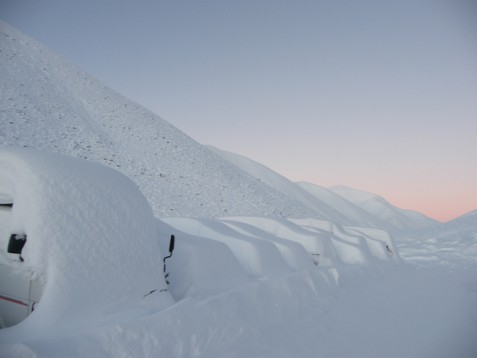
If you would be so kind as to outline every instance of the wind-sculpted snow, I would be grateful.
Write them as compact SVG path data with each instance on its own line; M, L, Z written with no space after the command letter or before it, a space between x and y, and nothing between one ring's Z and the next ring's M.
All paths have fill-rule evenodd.
M162 252L168 252L168 240L171 234L175 235L177 242L173 255L167 262L167 270L170 282L169 289L174 298L178 301L190 297L209 297L226 291L249 282L250 277L242 266L232 250L225 243L213 239L190 235L183 231L173 227L161 220L157 220L157 225L159 232L159 240Z
M80 331L92 340L80 349L82 353L96 355L100 344L105 344L110 354L120 354L110 344L117 345L116 338L96 336L93 332L99 331L119 337L124 336L113 328L125 324L124 329L129 330L131 320L149 320L160 315L159 326L171 328L172 332L178 332L177 322L189 322L195 328L195 317L210 311L209 301L219 304L219 315L212 319L217 326L207 329L228 329L222 325L226 316L244 313L244 324L249 326L254 305L258 311L256 316L273 319L283 314L290 318L302 304L312 304L328 297L340 281L339 265L362 263L341 254L335 247L336 233L326 227L309 231L311 221L302 226L285 219L256 217L231 217L220 220L210 219L175 218L155 219L146 200L130 180L116 171L91 162L53 153L23 148L0 149L0 197L13 201L10 231L27 235L27 243L22 253L23 263L5 252L6 241L2 241L0 253L5 261L27 278L40 279L44 286L43 294L34 312L21 323L0 332L1 350L15 355L33 350L40 355L70 355ZM353 235L343 235L341 245L349 246L354 254L369 249L364 245L356 245ZM163 268L162 253L167 251L169 235L176 236L176 249ZM208 351L207 345L187 346L164 348L169 352L188 350ZM154 339L170 335L151 327ZM64 338L73 340L68 344L49 344ZM182 306L190 317L177 315ZM206 310L193 308L194 299ZM381 255L382 265L390 259L385 255ZM280 313L282 304L288 305L287 311ZM231 334L241 327L232 326ZM318 298L318 286L323 290ZM130 346L121 348L128 353ZM165 272L170 283L165 283ZM146 354L143 347L138 351ZM174 304L172 297L180 303ZM174 315L178 321L172 322Z
M164 221L168 224L191 235L208 238L219 241L227 245L234 254L246 272L253 277L260 278L278 276L282 276L291 271L276 246L268 241L255 238L241 234L233 230L224 224L216 220L181 218L165 218Z
M332 241L338 256L345 263L369 263L375 260L382 260L388 258L396 260L400 259L392 238L388 232L379 229L362 227L345 227L332 222L314 219L292 219L291 221L309 230L319 233L327 232Z
M312 258L307 252L302 244L295 241L281 238L268 232L257 226L238 220L233 220L233 218L226 218L219 220L223 223L239 233L254 237L262 240L266 240L274 244L280 252L290 268L294 271L310 270L315 267Z

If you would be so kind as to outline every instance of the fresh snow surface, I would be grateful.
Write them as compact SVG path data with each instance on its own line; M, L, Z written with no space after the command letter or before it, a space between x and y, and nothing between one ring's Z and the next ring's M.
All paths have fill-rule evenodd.
M340 224L382 228L390 230L396 229L393 225L381 220L377 217L372 215L358 206L326 188L313 183L301 182L297 182L296 185L307 191L310 194L333 207L348 218L348 222Z
M271 187L308 207L318 214L312 217L328 220L345 226L362 226L379 228L394 232L399 232L404 230L429 227L435 225L437 222L421 214L397 208L388 202L376 195L355 190L349 189L354 195L345 196L345 187L335 187L330 190L315 184L302 182L294 183L263 165L243 156L209 146L208 148L215 153ZM359 195L364 198L361 200L355 200Z
M347 188L339 201L331 192L299 190L263 166L258 170L250 161L227 160L199 144L163 120L111 90L33 40L0 21L0 146L23 146L63 153L116 168L131 179L95 163L31 149L1 149L0 154L0 202L14 199L11 228L28 234L24 263L10 262L5 250L5 240L0 243L0 256L21 274L45 281L44 294L34 313L18 325L0 330L0 357L324 357L412 357L421 358L448 357L477 358L477 255L476 214L471 213L442 226L416 213L397 211L375 196L357 204ZM170 234L176 237L175 253L166 262L169 285L165 284L162 258L167 254ZM384 232L380 223L406 229L406 233ZM151 210L136 184L148 200ZM423 231L410 229L432 227Z
M415 211L397 208L378 195L340 185L338 186L329 187L330 190L364 210L370 214L399 229L406 230L417 230L426 228L436 226L439 222Z
M90 162L56 154L23 149L0 149L0 193L13 199L10 232L27 234L27 241L22 253L24 261L12 260L12 254L6 254L7 239L9 235L2 238L0 252L2 261L10 265L22 275L40 280L44 285L42 300L29 319L12 328L10 332L6 332L6 338L19 333L32 337L62 332L67 329L76 329L76 325L90 325L87 320L110 320L124 306L140 311L142 306L158 309L170 305L173 301L167 291L161 292L166 286L160 262L162 255L159 247L156 221L146 200L133 183L123 175L111 169ZM145 300L144 296L153 290L157 291Z
M317 216L316 212L253 177L215 154L155 114L117 93L32 39L0 21L0 118L0 146L24 146L62 153L104 164L120 171L135 182L149 201L156 216L176 216L220 217L226 215L273 215L297 217Z
M417 264L425 264L432 263L449 265L453 267L457 267L477 265L477 211L473 211L437 227L416 232L408 233L399 237L397 244L401 252L411 261Z
M292 200L292 198L299 201L309 208L314 210L318 215L315 216L343 223L347 222L347 218L326 203L314 197L286 178L273 171L267 167L250 159L240 155L209 146L208 148L221 157L230 162L261 181L286 195Z
M477 327L477 278L475 264L460 265L456 256L438 266L415 266L402 262L390 234L377 228L348 227L320 219L284 219L268 217L228 217L220 219L176 218L154 219L145 199L128 179L113 170L88 162L55 154L23 149L3 149L0 153L0 197L13 199L12 229L28 234L24 255L27 274L40 276L46 283L44 294L36 310L20 324L0 331L0 352L2 357L118 357L393 357L475 357L477 346L474 337ZM166 289L162 269L162 257L167 253L170 234L176 236L176 249L165 265L170 283ZM475 215L462 218L471 232ZM26 274L19 262L10 263ZM146 295L155 288L164 291Z

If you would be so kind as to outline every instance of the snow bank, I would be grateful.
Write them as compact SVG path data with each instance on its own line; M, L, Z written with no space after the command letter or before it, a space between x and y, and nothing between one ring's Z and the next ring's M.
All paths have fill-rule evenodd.
M289 220L269 217L231 217L226 219L249 224L258 228L272 235L281 239L294 241L302 245L311 256L315 264L326 267L333 267L335 263L336 255L330 240L329 234L325 232L319 233L310 231L296 224Z
M185 298L196 297L207 297L221 293L251 281L251 279L227 245L219 241L190 235L167 224L163 221L157 219L157 224L162 252L168 252L169 239L171 234L176 235L175 248L172 257L166 261L166 270L169 274L169 289L173 297L178 301Z
M320 233L327 232L337 255L343 263L354 264L366 264L378 260L401 260L395 247L394 242L390 234L383 230L374 228L352 227L346 227L329 221L316 219L291 219L291 221L305 228L314 232Z
M62 330L71 322L85 322L84 316L108 317L125 304L133 302L138 306L146 303L157 309L173 302L168 292L159 292L166 289L162 268L162 256L158 243L155 221L148 203L133 183L126 177L111 169L89 162L61 155L33 150L14 148L0 149L0 195L13 198L11 230L28 236L22 255L25 262L12 262L22 274L41 280L44 284L43 296L35 311L23 322L6 330L12 332L30 330L29 335L40 334L46 327L52 328L57 321L63 321L60 326ZM156 292L143 299L145 295L154 290ZM8 332L2 332L2 339L8 336Z
M247 273L253 277L262 278L269 276L281 276L291 271L276 246L268 241L244 235L215 220L185 218L165 218L165 222L189 234L197 236L204 237L219 241L227 245L232 251Z
M291 269L296 270L294 271L309 270L315 268L312 260L302 245L297 242L280 238L265 231L255 226L242 222L230 219L222 219L221 222L222 222L236 231L240 233L260 239L269 241L275 245Z
M286 358L291 357L310 358L348 357L391 358L414 357L425 358L476 357L477 347L474 336L477 328L477 309L475 304L477 283L475 272L461 273L438 270L417 270L405 265L387 265L381 276L365 271L348 271L337 288L321 270L299 272L284 277L251 282L210 297L185 299L164 310L132 320L116 322L66 337L52 337L47 341L39 341L26 344L12 344L3 351L4 356L51 357L166 357L170 358L199 357L215 358L236 357Z

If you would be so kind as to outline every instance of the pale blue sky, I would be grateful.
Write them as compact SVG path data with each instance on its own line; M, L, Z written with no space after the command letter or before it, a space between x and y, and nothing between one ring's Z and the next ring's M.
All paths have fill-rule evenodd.
M49 0L0 0L0 18L37 39L125 95L149 108L200 142L245 155L262 163L293 180L302 180L324 185L342 184L380 194L401 207L415 209L441 219L447 219L477 208L477 2L472 0L327 1L277 0L203 1Z

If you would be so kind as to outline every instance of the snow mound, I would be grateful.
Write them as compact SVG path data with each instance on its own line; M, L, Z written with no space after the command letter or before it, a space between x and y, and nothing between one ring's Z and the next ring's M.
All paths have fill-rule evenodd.
M328 233L330 239L335 252L341 262L351 264L366 264L386 259L401 260L396 249L392 238L388 232L374 228L350 227L345 227L332 222L315 219L291 219L291 221L317 233Z
M169 288L172 295L178 301L189 297L207 297L221 293L249 282L251 279L229 247L224 243L211 239L190 235L169 225L163 221L157 219L157 225L161 238L167 238L172 232L176 238L175 248L171 258L167 260L166 270L169 274ZM167 240L160 240L162 252L166 252L168 248Z
M249 235L269 240L276 243L293 242L302 246L309 256L317 266L334 270L344 264L359 265L365 265L373 263L401 261L392 238L387 232L379 229L354 227L345 227L325 220L313 219L284 219L265 217L228 217L220 220L228 225ZM303 255L296 251L292 251L294 255Z
M165 218L164 221L174 227L194 236L205 237L222 242L229 247L246 272L253 277L257 278L261 278L277 276L282 276L291 271L286 262L275 245L267 240L263 240L238 233L224 224L216 220L184 218Z
M30 329L39 333L59 320L68 322L72 317L84 314L109 316L123 304L137 302L138 306L147 301L157 308L172 304L172 299L167 291L162 268L162 256L157 239L158 233L152 211L146 200L137 188L128 178L113 170L90 162L56 154L27 149L3 148L0 152L0 193L13 199L11 222L11 232L27 234L27 240L22 253L25 262L11 262L21 274L41 280L44 284L43 295L37 308L27 319L9 330ZM155 289L154 294L144 301L144 296Z

